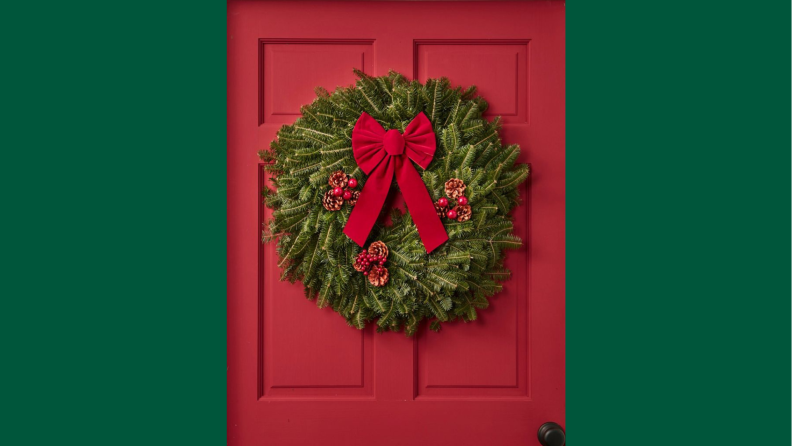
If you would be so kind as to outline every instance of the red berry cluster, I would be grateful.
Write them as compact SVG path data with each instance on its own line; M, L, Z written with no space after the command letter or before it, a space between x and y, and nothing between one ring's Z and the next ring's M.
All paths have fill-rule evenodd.
M458 215L456 208L452 208L454 209L450 209L447 213L447 217L450 219L457 219ZM457 204L461 206L467 205L468 201L466 197L462 196L457 198ZM446 201L447 204L447 200L445 198L441 198L440 200Z
M471 208L468 204L468 199L463 195L466 187L462 180L452 178L446 182L445 191L450 199L456 202L453 208L449 209L450 202L448 198L444 197L439 198L435 203L435 207L439 216L462 222L469 220L472 212Z
M345 201L351 206L355 206L360 195L359 191L353 190L358 184L356 179L346 175L343 171L339 170L332 173L328 181L331 189L325 192L322 199L323 205L329 211L339 211Z
M349 201L352 197L352 191L348 189L345 189L341 187L337 187L333 189L333 194L337 197L343 196L345 200ZM349 187L353 189L357 187L357 180L349 176Z
M360 253L353 262L353 266L356 271L361 272L367 277L370 284L374 286L381 287L388 283L389 277L389 272L384 266L389 253L387 246L382 241L378 241L372 243L367 250Z
M372 255L364 251L359 254L356 259L356 264L361 265L364 269L363 274L367 276L369 275L369 271L372 266L383 266L386 260L384 256Z
M341 195L346 202L351 199L353 195L351 190L340 187L335 187L333 190L333 195L337 197ZM348 184L349 188L354 189L357 185L357 180L352 177L348 177Z

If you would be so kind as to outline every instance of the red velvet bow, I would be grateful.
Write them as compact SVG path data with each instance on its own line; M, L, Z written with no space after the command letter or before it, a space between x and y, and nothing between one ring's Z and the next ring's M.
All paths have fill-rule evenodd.
M419 174L407 157L426 170L432 159L436 150L436 139L429 120L422 112L407 126L403 135L398 130L392 129L386 132L376 120L364 112L357 121L352 133L352 148L355 159L359 166L369 177L345 226L344 233L359 245L363 246L385 202L394 174L396 178L419 234L428 254L448 239L445 229L437 214L432 200Z

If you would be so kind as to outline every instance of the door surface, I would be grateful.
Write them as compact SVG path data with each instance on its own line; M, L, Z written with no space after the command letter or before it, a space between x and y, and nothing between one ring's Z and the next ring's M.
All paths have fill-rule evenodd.
M230 2L228 4L228 445L263 445L538 445L536 430L548 420L565 425L564 360L564 2ZM341 316L304 298L301 285L281 282L274 245L261 245L261 222L269 216L259 195L265 179L256 152L267 148L281 125L295 121L301 104L311 103L316 85L331 89L354 82L353 67L373 75L385 75L390 68L422 81L432 77L448 77L454 85L475 85L490 104L486 117L503 116L503 144L519 143L522 148L521 162L531 163L533 173L521 191L522 203L514 213L516 234L526 242L520 250L508 251L506 264L514 274L476 322L447 324L439 334L422 328L413 339L401 333L376 334L371 324L362 331L348 327Z

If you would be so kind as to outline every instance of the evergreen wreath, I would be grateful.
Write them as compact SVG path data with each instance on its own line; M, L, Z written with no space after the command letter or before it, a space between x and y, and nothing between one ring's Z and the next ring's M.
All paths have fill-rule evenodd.
M263 230L262 242L276 241L282 280L302 281L306 298L316 299L320 309L329 305L347 320L348 324L360 329L375 319L379 332L404 330L408 336L413 335L423 319L431 319L430 329L438 331L444 322L457 320L474 321L478 310L489 307L489 298L503 289L500 283L511 275L503 266L503 249L521 247L521 240L512 234L513 225L509 213L518 203L518 186L529 176L529 165L516 163L520 150L519 145L502 146L498 131L501 125L499 117L490 122L481 118L488 102L475 95L477 88L451 88L448 78L428 79L424 85L392 71L386 76L374 77L355 70L358 79L354 87L338 88L332 93L320 87L315 90L317 97L310 105L301 107L301 116L294 124L281 127L270 149L259 152L274 188L261 191L273 215ZM342 233L359 192L344 193L345 198L353 195L349 205L342 206L344 198L333 196L334 185L365 184L366 179L352 155L351 132L362 112L368 113L386 129L403 130L422 111L430 120L437 139L437 151L427 170L417 168L443 222L450 239L428 255L408 211L390 210L390 225L378 220L367 240L373 246L367 252ZM464 201L458 212L437 205L457 200L464 191ZM347 181L339 171L356 180ZM394 179L391 190L399 187Z

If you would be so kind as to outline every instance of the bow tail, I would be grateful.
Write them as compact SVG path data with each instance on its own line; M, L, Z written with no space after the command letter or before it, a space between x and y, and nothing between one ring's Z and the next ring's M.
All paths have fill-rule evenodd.
M437 214L432 200L418 172L409 160L399 156L397 160L396 172L397 180L406 204L427 252L429 253L449 239L442 223Z
M376 167L367 180L353 209L343 231L347 236L360 246L364 246L369 234L379 215L388 194L394 173L394 167L393 159L388 157Z

